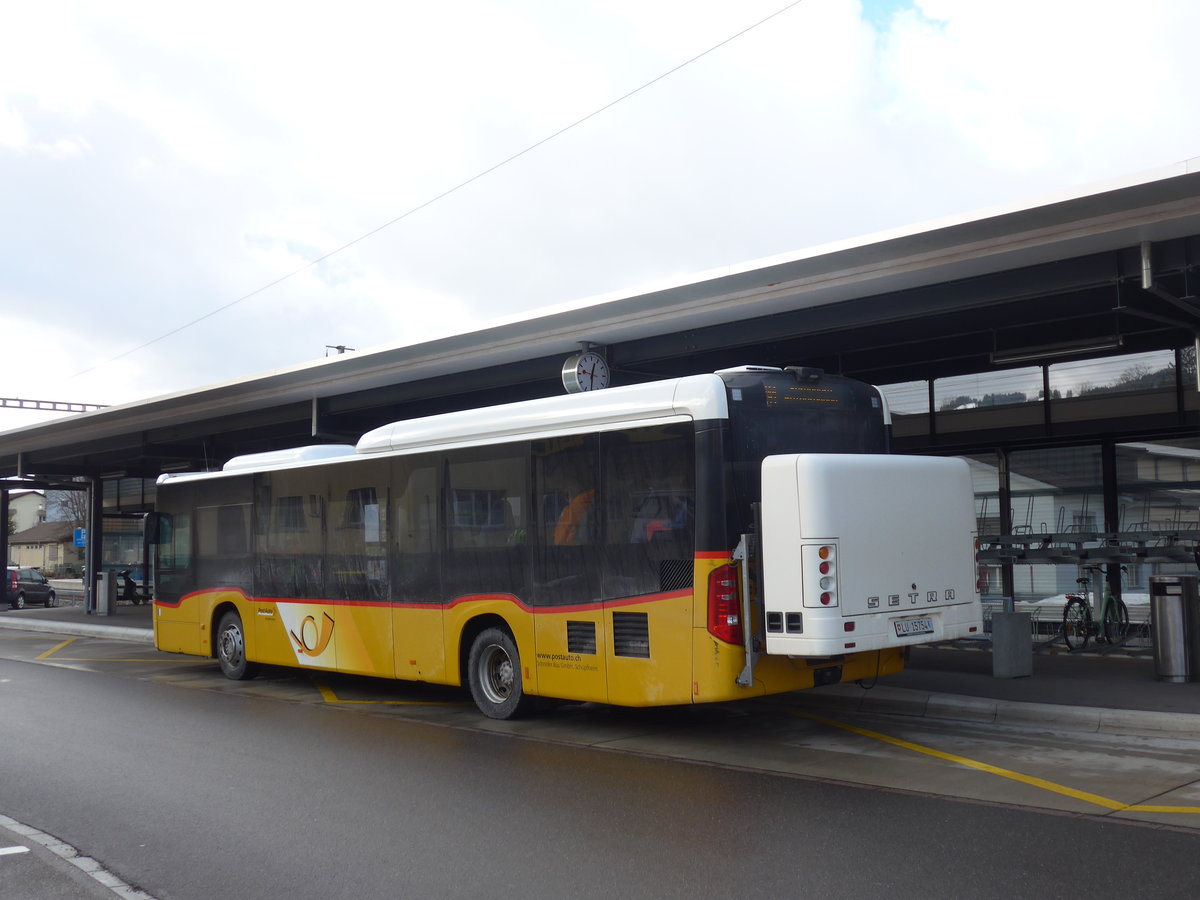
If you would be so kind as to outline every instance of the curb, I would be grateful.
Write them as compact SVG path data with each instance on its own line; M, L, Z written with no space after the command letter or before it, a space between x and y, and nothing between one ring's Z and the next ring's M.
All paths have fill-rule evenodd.
M1049 728L1056 731L1191 738L1200 739L1200 714L1118 709L1014 701L921 691L901 688L877 687L867 691L852 685L837 685L802 693L796 697L796 705L923 718L950 720L1026 728Z
M22 617L18 618L6 617L0 620L0 628L73 636L94 637L150 644L154 643L153 630L145 628L79 623Z

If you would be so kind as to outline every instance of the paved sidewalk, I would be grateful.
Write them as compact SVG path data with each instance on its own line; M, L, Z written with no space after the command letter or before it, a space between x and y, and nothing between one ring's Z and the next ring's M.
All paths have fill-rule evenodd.
M110 616L87 614L82 603L63 601L60 605L50 608L31 606L21 610L0 609L0 627L78 636L91 636L153 644L152 608L145 604L137 606L119 603Z
M907 670L884 678L868 691L857 685L837 685L795 695L799 702L877 712L1070 731L1171 736L1200 740L1200 682L1170 683L1156 679L1153 655L1125 656L1056 652L1046 647L1033 658L1033 676L1020 678L995 678L992 674L992 656L986 640L976 650L953 647L920 647L913 650Z

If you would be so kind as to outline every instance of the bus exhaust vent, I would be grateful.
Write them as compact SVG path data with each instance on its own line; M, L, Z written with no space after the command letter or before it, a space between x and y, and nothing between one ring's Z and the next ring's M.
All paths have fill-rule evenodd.
M648 615L644 613L613 612L613 652L615 656L645 658L650 658L648 623Z
M694 576L694 567L692 558L685 559L669 559L661 560L659 564L660 572L660 591L670 591L686 589L693 586Z
M580 621L567 621L567 645L569 653L596 655L596 627L594 622Z

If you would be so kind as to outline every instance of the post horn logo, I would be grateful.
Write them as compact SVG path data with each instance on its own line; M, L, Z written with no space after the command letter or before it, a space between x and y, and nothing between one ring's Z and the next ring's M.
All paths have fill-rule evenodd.
M294 631L288 631L297 652L310 657L318 657L326 650L333 634L334 626L334 620L326 613L322 613L323 619L319 629L314 615L309 615L301 621L298 634Z

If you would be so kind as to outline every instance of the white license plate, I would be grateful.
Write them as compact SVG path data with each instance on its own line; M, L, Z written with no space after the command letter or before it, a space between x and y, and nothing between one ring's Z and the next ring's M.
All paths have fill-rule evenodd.
M934 626L932 617L920 617L895 620L894 624L896 636L900 638L932 634L934 633Z

